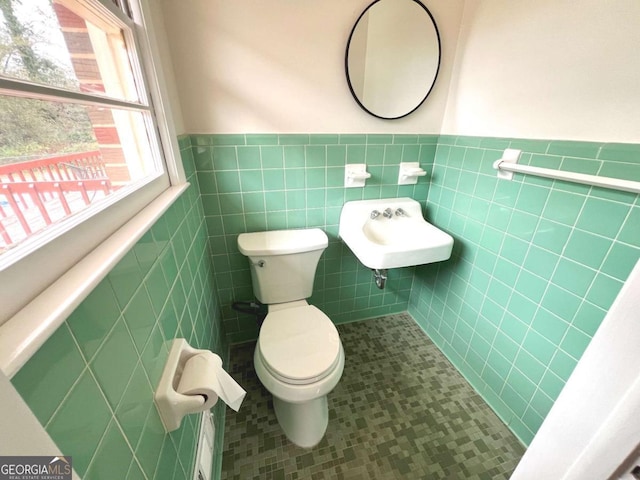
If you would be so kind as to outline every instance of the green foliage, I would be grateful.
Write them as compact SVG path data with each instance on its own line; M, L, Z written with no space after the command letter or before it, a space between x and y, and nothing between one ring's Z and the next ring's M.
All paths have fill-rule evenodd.
M49 154L66 151L77 151L75 145L95 144L92 127L84 107L77 105L3 96L0 99L0 157L18 157L37 154Z
M0 96L0 164L4 158L6 163L14 160L6 157L21 157L42 154L48 154L78 150L77 146L95 145L91 122L88 117L86 108L78 105L6 96ZM0 0L0 72L5 75L45 84L66 87L70 86L77 81L62 67L57 65L55 59L45 58L33 46L41 40L34 32L34 28L15 14L16 9L20 4L20 0ZM34 12L34 18L42 18L56 26L57 20L51 9L47 12Z
M33 144L21 145L19 149L14 149L9 146L0 146L0 165L10 164L44 157L98 150L99 146L95 143L78 143L61 146L60 148L52 150L50 145Z

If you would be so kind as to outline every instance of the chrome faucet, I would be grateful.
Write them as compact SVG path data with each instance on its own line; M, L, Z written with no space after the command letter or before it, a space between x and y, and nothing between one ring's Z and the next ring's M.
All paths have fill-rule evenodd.
M388 208L384 210L383 215L386 218L392 218L393 216L393 211L389 208Z
M407 216L407 213L401 208L397 208L395 212L395 215L398 216Z
M370 214L370 218L372 219L376 219L380 214L381 213L377 210L373 210Z

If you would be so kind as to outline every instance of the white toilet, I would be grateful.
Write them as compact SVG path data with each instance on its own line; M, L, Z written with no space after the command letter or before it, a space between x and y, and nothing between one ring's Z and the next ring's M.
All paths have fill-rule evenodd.
M318 444L324 436L328 423L328 411L327 394L338 384L344 368L344 351L336 328L331 320L319 309L307 303L305 299L311 296L317 265L323 251L328 245L328 238L321 229L302 229L247 233L239 234L238 246L241 253L249 258L254 294L261 303L268 305L268 313L261 327L254 355L254 364L257 375L264 386L273 396L274 409L280 426L289 440L300 447L309 448Z

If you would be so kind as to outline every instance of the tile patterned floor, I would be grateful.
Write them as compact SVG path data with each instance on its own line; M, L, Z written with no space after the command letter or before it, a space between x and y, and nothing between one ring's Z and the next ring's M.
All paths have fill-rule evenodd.
M346 355L345 369L340 383L329 396L329 426L325 437L317 447L307 450L291 444L281 432L274 414L270 394L262 387L253 370L252 359L254 344L235 345L231 352L231 372L249 392L238 414L227 409L222 479L363 479L447 479L484 480L507 479L524 452L524 448L407 314L397 314L338 327Z

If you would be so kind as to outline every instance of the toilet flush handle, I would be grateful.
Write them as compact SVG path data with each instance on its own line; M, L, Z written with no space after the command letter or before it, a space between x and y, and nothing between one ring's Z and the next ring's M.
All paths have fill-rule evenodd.
M250 263L254 266L256 266L261 268L265 266L266 262L263 260L259 260L259 261Z

